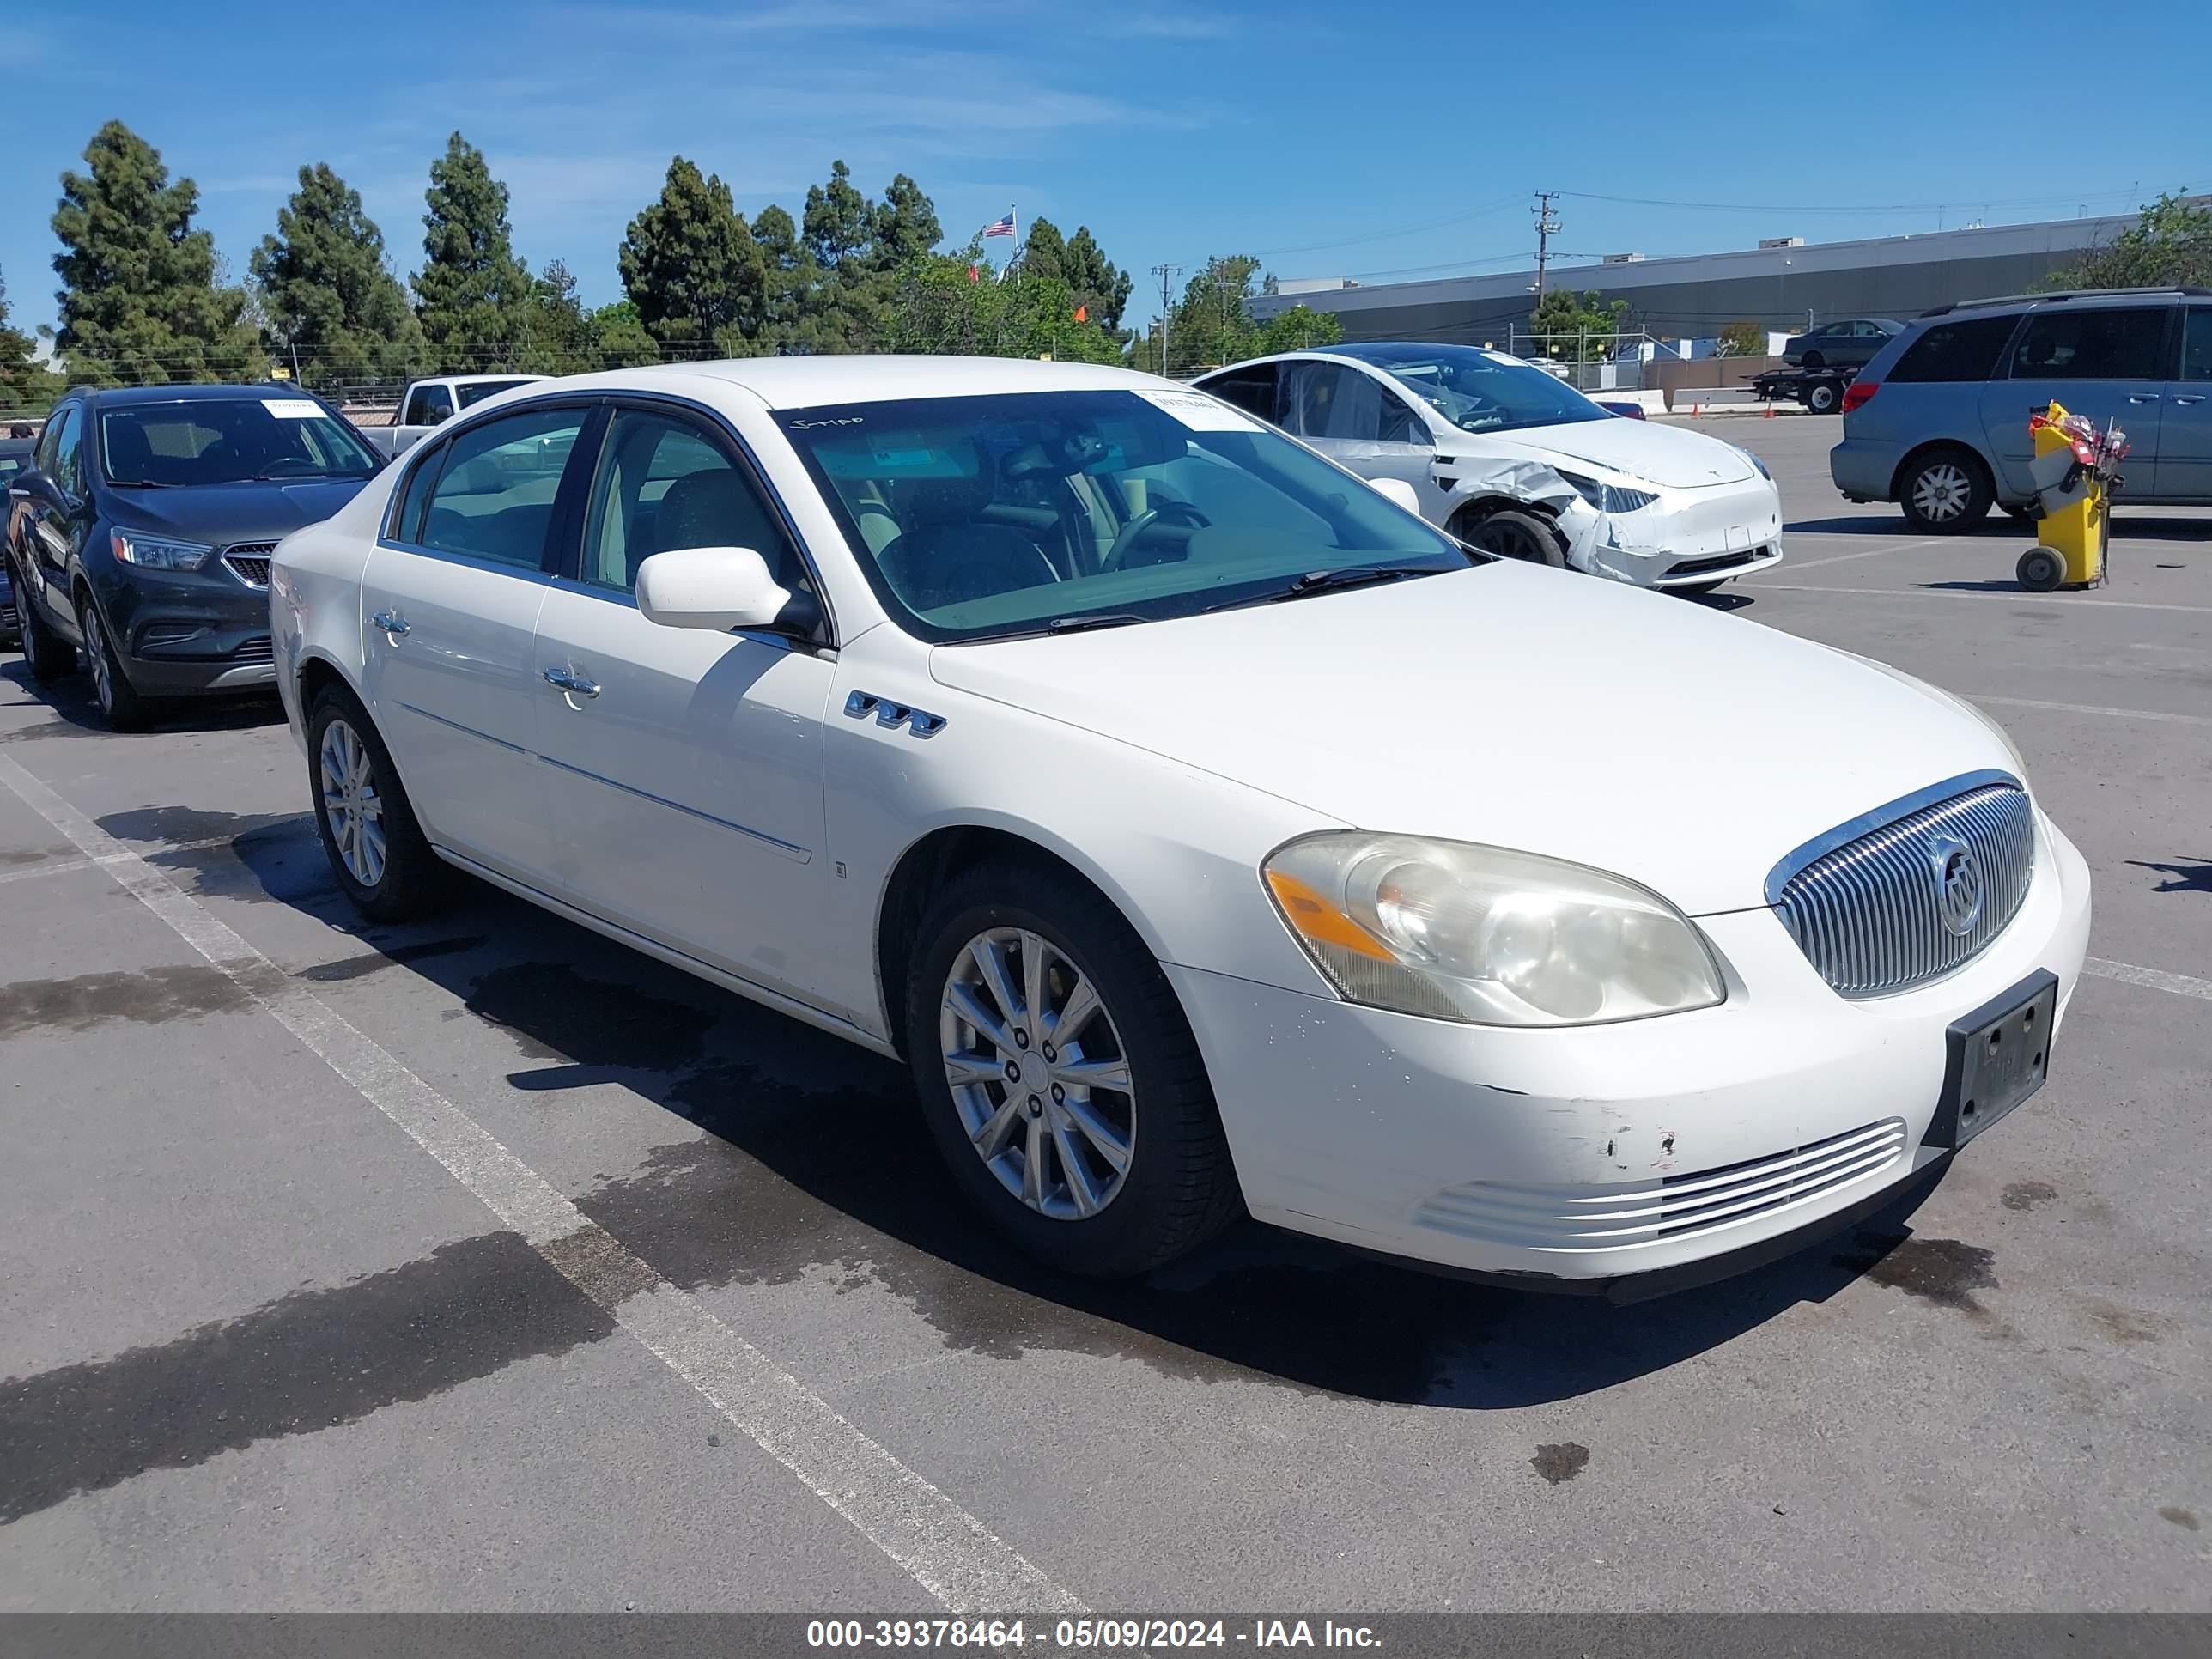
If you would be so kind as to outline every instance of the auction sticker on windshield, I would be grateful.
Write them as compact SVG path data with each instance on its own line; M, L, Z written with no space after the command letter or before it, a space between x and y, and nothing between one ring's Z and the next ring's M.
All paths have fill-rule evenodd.
M1154 390L1141 387L1136 393L1192 430L1255 432L1261 430L1259 424L1232 407L1203 393Z
M325 413L319 404L307 399L263 399L263 407L276 419L299 420L319 419Z

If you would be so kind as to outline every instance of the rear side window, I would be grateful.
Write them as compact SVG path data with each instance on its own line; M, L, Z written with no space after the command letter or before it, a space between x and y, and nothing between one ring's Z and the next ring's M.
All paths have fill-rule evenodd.
M2197 381L2212 380L2212 306L2196 306L2185 312L2180 372L2182 380Z
M563 474L580 431L592 411L584 407L535 408L486 422L462 433L449 443L446 462L432 490L420 544L431 550L461 555L529 570L545 568L548 543Z
M434 447L418 459L409 476L392 518L389 533L394 540L411 544L420 543L424 512L432 486L437 479L443 460L443 449Z
M1892 382L1979 381L1991 378L1996 370L1999 356L2019 322L2017 313L1999 316L1967 318L1936 324L1909 347L1887 375Z
M2036 380L2148 380L2160 378L2160 350L2169 310L2165 307L2118 308L2083 310L2059 305L2032 314L2012 356L2012 378Z
M1265 364L1220 374L1201 383L1203 390L1233 404L1261 419L1274 422L1276 416L1277 364Z

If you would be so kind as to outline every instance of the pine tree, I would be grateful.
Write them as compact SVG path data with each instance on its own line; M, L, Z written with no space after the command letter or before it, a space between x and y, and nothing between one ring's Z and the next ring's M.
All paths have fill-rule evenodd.
M242 289L220 283L211 234L192 228L198 188L189 178L172 182L157 151L119 121L109 121L96 132L83 154L89 171L61 174L62 194L51 225L63 248L53 262L64 286L58 294L62 323L55 339L72 380L103 385L258 379L268 366L251 326L242 321L246 299Z
M773 204L757 214L751 229L763 264L762 322L757 341L763 349L803 348L810 344L808 319L817 275L812 261L787 210Z
M40 413L56 390L56 378L38 364L33 338L10 325L4 278L0 278L0 414Z
M281 362L296 358L303 379L313 384L404 377L423 362L425 340L400 284L386 264L381 230L364 213L360 196L325 163L301 167L298 188L279 210L276 231L263 239L249 265L260 292L267 344Z
M512 248L507 187L492 175L482 153L454 131L442 157L432 164L424 216L426 264L414 279L420 322L434 359L443 368L459 372L513 362L528 325L534 280Z
M624 289L646 329L665 351L695 355L708 349L732 354L746 352L761 329L764 272L762 253L743 216L736 211L729 187L716 175L703 176L694 163L680 155L672 159L660 197L630 222L617 258Z

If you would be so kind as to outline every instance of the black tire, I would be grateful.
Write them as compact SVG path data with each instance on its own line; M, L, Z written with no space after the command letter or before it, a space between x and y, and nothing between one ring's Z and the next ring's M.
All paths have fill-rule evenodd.
M2063 563L2058 555L2045 548L2037 547L2022 555L2016 567L2017 580L2023 589L2035 592L2055 592L2063 583L2064 574Z
M1566 548L1554 524L1534 513L1509 508L1492 511L1455 532L1462 541L1493 556L1565 568Z
M1834 411L1839 401L1839 391L1832 382L1820 382L1807 388L1803 401L1805 407L1813 413L1822 414Z
M20 581L15 586L21 638L21 648L33 680L40 684L49 684L73 674L77 665L76 647L52 631L38 610L39 602Z
M1819 368L1826 366L1825 355L1817 350L1806 352L1802 357L1800 366L1805 368Z
M319 835L339 888L366 919L380 923L400 922L434 913L449 902L458 884L458 874L437 855L421 830L387 748L357 700L343 688L333 685L319 692L309 710L307 737L308 781ZM349 866L331 819L322 775L321 759L327 733L341 721L353 733L369 765L368 785L378 800L384 841L382 863L373 882L362 880Z
M152 705L133 688L94 601L87 595L80 595L77 612L86 667L93 681L95 702L107 727L113 732L128 732L142 731L152 721Z
M907 1050L927 1122L957 1187L993 1228L1027 1254L1060 1271L1090 1278L1122 1278L1142 1273L1194 1248L1241 1210L1241 1196L1204 1066L1180 1005L1156 961L1121 914L1095 890L1040 864L1008 859L979 865L958 875L934 900L919 930L904 988ZM1036 936L1095 989L1128 1070L1127 1173L1096 1212L1079 1218L1057 1218L1024 1203L978 1153L947 1074L941 1025L947 986L970 944L994 929L1017 929ZM1026 1116L1049 1125L1040 1096L1032 1094L1025 1115L1016 1091L994 1079L977 1086L980 1109L1012 1108L1015 1135L1027 1136ZM1084 1048L1105 1047L1094 1016ZM1042 1060L1049 1045L1036 1041L1035 1054ZM1065 1155L1054 1150L1038 1169Z
M1984 464L1972 452L1954 445L1935 447L1913 457L1899 472L1897 497L1906 520L1919 534L1955 534L1972 529L1986 517L1994 499L1992 483Z

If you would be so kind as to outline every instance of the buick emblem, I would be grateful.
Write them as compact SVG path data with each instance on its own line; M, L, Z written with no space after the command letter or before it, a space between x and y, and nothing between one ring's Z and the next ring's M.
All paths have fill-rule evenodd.
M1979 863L1971 848L1956 839L1941 837L1931 842L1929 851L1936 874L1937 912L1944 926L1953 935L1962 938L1971 932L1980 915L1984 899L1984 886Z

